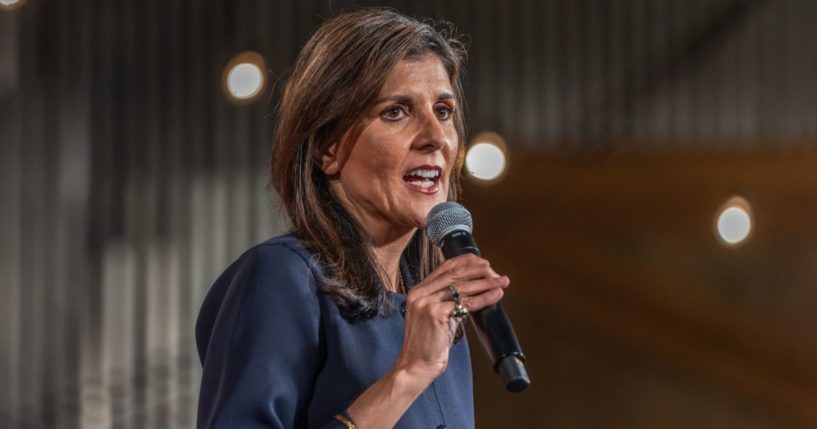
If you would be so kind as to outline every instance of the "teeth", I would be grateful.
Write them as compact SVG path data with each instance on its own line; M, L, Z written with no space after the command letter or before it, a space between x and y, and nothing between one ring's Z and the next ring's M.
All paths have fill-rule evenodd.
M408 173L408 175L414 176L418 176L428 178L435 178L439 176L439 171L434 169L415 169Z
M412 185L424 188L428 188L432 186L434 186L434 182L429 180L425 180L427 181L413 181L407 182Z

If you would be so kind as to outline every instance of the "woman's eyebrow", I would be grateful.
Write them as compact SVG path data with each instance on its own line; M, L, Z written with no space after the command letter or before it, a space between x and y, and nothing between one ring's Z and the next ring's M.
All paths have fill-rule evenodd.
M375 104L379 104L386 101L389 101L401 103L405 103L413 101L413 98L409 96L401 95L389 95L391 96L386 96L382 97L375 102Z
M414 99L413 97L404 95L390 95L382 97L375 101L375 104L379 104L383 102L388 101L402 103L411 103ZM455 99L455 96L451 93L445 92L438 95L438 100L442 100Z

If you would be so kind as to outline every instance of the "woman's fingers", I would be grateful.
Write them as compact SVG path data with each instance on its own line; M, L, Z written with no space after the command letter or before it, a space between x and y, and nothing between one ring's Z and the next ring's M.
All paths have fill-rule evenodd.
M482 279L455 283L453 284L459 293L463 296L475 295L492 289L503 288L507 287L510 282L509 278L506 276L502 276L498 277L484 278Z
M476 295L470 296L462 300L462 305L470 312L478 311L484 308L497 303L501 300L504 295L504 289L492 289Z
M448 260L430 274L423 282L413 289L414 294L419 297L438 293L452 284L464 283L473 280L482 279L501 278L490 266L489 261L472 254L466 254Z
M465 278L479 272L493 272L490 268L489 262L485 259L473 254L467 254L458 256L444 261L431 275L431 277L438 276L451 276L461 278Z
M442 276L447 276L457 280L467 280L488 277L498 277L498 275L491 267L487 259L484 259L472 254L468 254L451 260L453 262L449 265L445 264L441 265L442 271Z
M460 302L470 311L476 311L490 305L494 304L500 300L504 294L504 290L509 284L509 280L507 276L467 282L454 285L460 295ZM430 299L435 300L453 302L453 295L448 287L435 293Z
M502 289L508 286L511 280L506 276L486 278L477 280L454 282L448 284L454 287L460 295L460 299L464 301L468 297L472 295L477 295L493 289ZM427 295L430 299L440 301L453 301L453 294L449 287L445 287L438 290L432 294Z

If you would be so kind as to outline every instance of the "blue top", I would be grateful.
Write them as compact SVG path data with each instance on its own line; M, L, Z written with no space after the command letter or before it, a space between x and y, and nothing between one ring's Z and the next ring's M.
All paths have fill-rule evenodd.
M203 370L198 413L197 428L346 428L332 416L345 413L346 408L365 390L390 370L402 348L404 320L399 311L352 324L346 321L330 296L320 291L316 279L321 278L321 269L315 258L291 234L269 240L248 250L218 278L203 302L196 325L196 339ZM452 347L447 368L416 400L397 423L396 428L474 428L471 365L467 343L464 339ZM386 292L397 308L405 304L405 295ZM402 263L403 275L408 287L414 284L409 272Z

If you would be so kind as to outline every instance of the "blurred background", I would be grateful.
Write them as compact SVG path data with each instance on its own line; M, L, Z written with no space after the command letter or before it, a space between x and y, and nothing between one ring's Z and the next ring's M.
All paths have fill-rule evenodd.
M267 164L277 92L300 47L323 19L355 5L388 5L415 16L451 20L470 43L466 87L470 133L463 203L474 213L477 240L495 268L513 279L505 303L527 355L532 384L523 394L507 394L474 342L477 427L592 428L817 428L817 171L817 2L806 0L692 0L338 1L202 0L138 1L0 0L0 241L0 428L194 428L200 369L192 329L201 300L218 273L249 246L287 229L274 197L266 191Z

